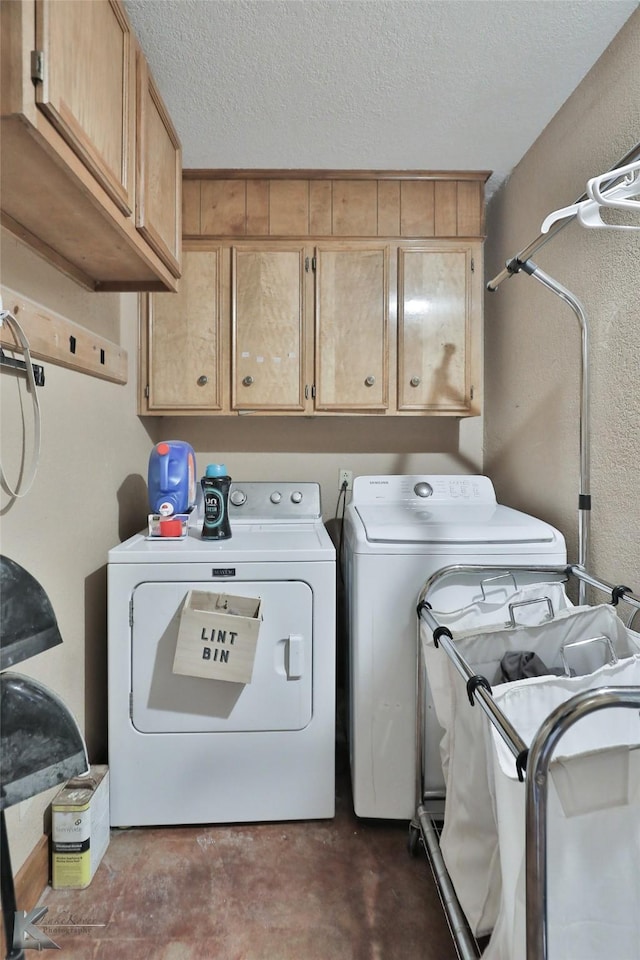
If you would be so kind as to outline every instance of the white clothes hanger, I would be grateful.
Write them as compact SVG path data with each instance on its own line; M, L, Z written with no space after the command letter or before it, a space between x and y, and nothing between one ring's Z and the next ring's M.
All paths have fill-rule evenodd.
M640 199L627 199L640 196L640 159L608 173L590 179L587 183L586 192L589 197L601 205L621 209L627 209L640 210ZM605 187L611 180L615 182L609 187ZM622 178L622 182L617 182Z
M574 217L584 226L590 228L601 228L621 230L640 230L640 225L620 224L607 223L601 219L601 208L606 207L620 209L630 209L640 214L640 199L630 199L640 195L640 158L631 163L590 179L587 184L587 198L553 212L546 217L541 226L541 233L546 234L554 223L559 220ZM615 182L610 187L603 186L613 180Z

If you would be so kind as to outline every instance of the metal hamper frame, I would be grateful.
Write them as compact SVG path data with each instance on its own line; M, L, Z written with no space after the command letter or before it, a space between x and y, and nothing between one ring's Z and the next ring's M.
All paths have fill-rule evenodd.
M613 707L640 709L640 687L602 687L576 694L553 711L542 724L529 749L495 703L485 679L477 676L457 650L451 630L439 623L427 599L431 591L445 579L461 575L497 576L540 575L540 579L551 577L565 582L573 577L578 581L582 593L586 585L611 596L611 604L627 603L632 609L627 626L631 627L640 609L640 599L628 587L611 585L591 575L580 565L558 566L501 567L456 564L442 568L427 580L420 594L417 609L418 620L423 619L432 631L436 645L442 647L466 682L470 701L479 705L515 757L519 775L523 780L526 772L525 855L526 902L526 960L548 960L547 887L547 795L549 765L558 742L573 725L588 714ZM424 791L424 692L422 645L418 637L417 650L417 800L416 815L409 828L409 849L413 854L421 840L425 848L460 960L475 960L481 953L470 929L444 862L431 806L444 800L443 794Z

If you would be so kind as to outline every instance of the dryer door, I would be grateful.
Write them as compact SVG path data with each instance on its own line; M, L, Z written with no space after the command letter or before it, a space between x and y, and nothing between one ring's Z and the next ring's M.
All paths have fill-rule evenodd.
M312 589L302 581L225 582L223 586L209 582L150 582L139 584L132 594L132 698L131 717L133 725L140 733L261 731L300 730L308 724L312 715ZM172 672L180 617L184 599L190 589L262 598L262 616L251 683L247 684L177 675Z

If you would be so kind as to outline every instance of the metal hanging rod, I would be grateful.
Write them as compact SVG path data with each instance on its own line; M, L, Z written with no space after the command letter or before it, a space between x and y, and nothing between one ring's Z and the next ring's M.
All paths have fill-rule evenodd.
M589 564L590 516L592 505L590 491L589 354L588 346L589 334L586 314L582 305L575 295L556 280L540 269L529 257L575 218L575 213L553 222L546 233L541 232L537 238L507 263L504 269L487 284L487 290L495 292L504 280L522 270L539 282L569 306L579 321L581 334L580 379L580 418L579 433L580 455L580 474L578 504L578 520L579 546L578 561L581 568ZM615 170L626 166L640 157L640 141L609 171L613 175ZM586 591L584 581L579 582L579 603L585 603ZM576 203L576 205L589 198L585 192Z
M508 261L502 271L491 280L487 282L487 290L495 292L502 282L518 272L526 261L547 242L576 217L572 217L557 222L550 227L548 232L544 234L540 233L530 244ZM612 172L640 157L640 141L611 168ZM589 198L584 192L574 203L579 203Z

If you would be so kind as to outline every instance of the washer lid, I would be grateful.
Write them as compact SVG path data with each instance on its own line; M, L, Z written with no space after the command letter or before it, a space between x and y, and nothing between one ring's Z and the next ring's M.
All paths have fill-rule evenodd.
M367 541L374 543L504 544L523 543L552 543L556 535L554 528L540 520L500 504L464 504L448 505L434 503L430 506L407 502L402 503L379 505L361 504L354 507L365 529Z

